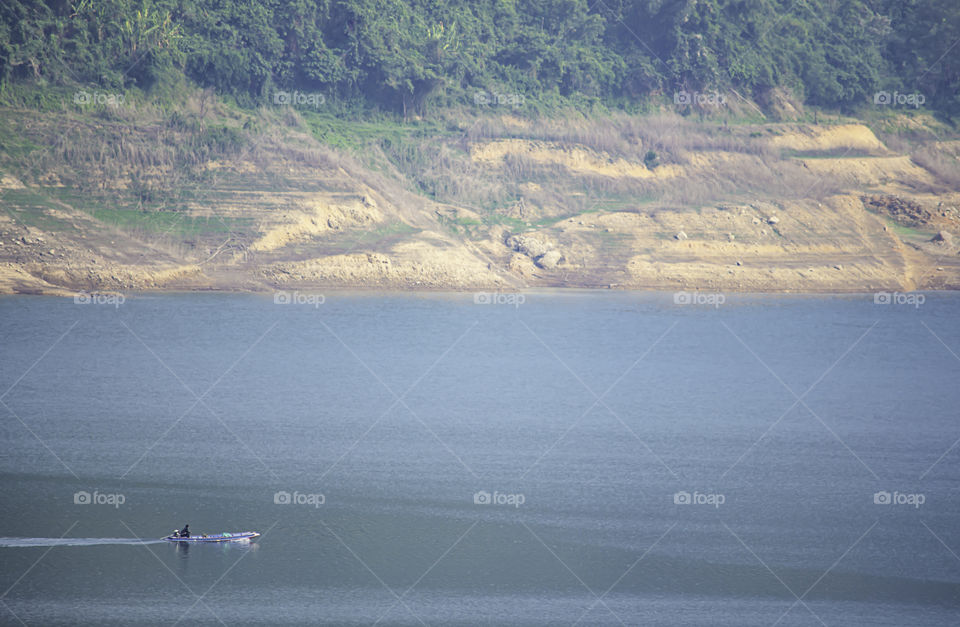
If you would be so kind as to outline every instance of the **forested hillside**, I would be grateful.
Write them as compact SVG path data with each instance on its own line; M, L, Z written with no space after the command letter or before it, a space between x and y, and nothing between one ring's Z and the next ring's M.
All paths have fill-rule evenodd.
M234 96L240 104L259 105L283 89L308 90L333 101L407 114L423 114L433 107L473 101L480 89L496 98L523 99L534 108L597 101L613 108L635 109L654 98L671 98L680 91L732 90L762 104L775 87L800 102L848 111L873 102L878 91L921 95L926 106L951 116L960 113L960 4L954 0L535 0L218 0L84 0L39 2L7 0L0 7L0 80L5 91L22 79L97 86L107 89L152 88L184 74L200 85Z

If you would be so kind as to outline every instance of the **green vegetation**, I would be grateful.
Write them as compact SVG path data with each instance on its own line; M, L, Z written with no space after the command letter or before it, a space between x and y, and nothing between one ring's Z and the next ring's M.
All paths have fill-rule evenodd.
M890 229L900 236L906 238L921 240L926 240L930 238L932 234L932 232L921 230L916 228L901 224L892 219L888 218L886 221Z
M225 233L237 230L249 230L252 224L251 220L242 218L211 218L185 215L181 213L161 211L148 211L119 207L105 207L95 199L85 198L68 189L61 188L35 189L11 189L0 191L0 199L5 212L21 224L50 232L73 231L74 227L70 221L54 217L46 210L62 208L64 202L78 208L99 221L124 230L181 237L193 237L205 234Z
M61 231L73 229L70 222L51 216L46 210L56 208L56 204L48 198L28 189L7 189L0 192L0 205L6 214L20 224L48 231Z
M0 5L0 90L7 101L16 100L15 84L30 80L49 85L86 85L114 93L132 88L174 100L183 76L247 106L306 97L341 115L369 109L421 116L433 106L465 106L542 111L558 106L644 109L652 95L692 94L694 110L698 97L735 92L763 104L777 88L802 102L846 110L873 103L877 92L888 92L888 99L920 94L926 106L951 116L960 114L960 58L949 49L960 37L960 4L953 0L715 0L590 2L586 0L234 0L96 0L56 1L8 0ZM336 124L316 120L314 129L334 145L352 145ZM36 93L24 105L42 109L57 104ZM236 140L221 128L207 139L216 145Z
M420 230L405 223L397 221L388 223L375 229L362 231L355 237L349 237L333 247L339 248L336 252L343 254L358 251L358 247L387 247L392 242L401 240L408 235L419 233Z
M153 212L147 213L142 211L111 209L97 209L90 212L93 217L103 222L125 230L139 230L150 233L181 236L181 237L215 233L226 233L243 228L249 228L252 221L238 218L202 218L164 212Z
M600 210L648 212L667 207L697 210L721 200L830 194L840 184L807 171L798 160L872 156L863 150L779 151L763 139L791 131L784 125L774 129L765 115L780 107L810 103L795 116L821 125L847 122L846 112L859 109L886 133L884 140L947 183L960 181L957 159L933 146L935 132L906 131L903 119L916 117L927 130L932 117L907 106L874 107L874 93L919 94L940 116L938 131L960 112L960 64L948 49L960 36L960 4L943 0L804 0L626 0L616 3L581 0L266 0L77 0L70 3L11 0L0 6L0 168L36 191L8 190L0 198L21 224L51 219L58 207L74 207L108 226L157 239L202 240L205 235L245 233L248 239L263 225L216 217L215 207L262 202L261 190L356 193L356 181L366 179L389 198L402 191L472 212L442 219L446 227L469 237L498 230L520 233ZM703 97L737 101L733 114L710 118ZM378 242L409 235L402 222L362 235ZM474 152L500 140L520 140L517 150ZM716 157L716 171L689 167L693 155ZM636 165L642 176L610 174L621 161ZM662 114L665 101L682 115ZM677 183L675 172L694 172ZM589 152L585 163L573 151Z
M655 151L651 150L645 154L643 162L648 169L652 170L656 168L659 164L659 159Z

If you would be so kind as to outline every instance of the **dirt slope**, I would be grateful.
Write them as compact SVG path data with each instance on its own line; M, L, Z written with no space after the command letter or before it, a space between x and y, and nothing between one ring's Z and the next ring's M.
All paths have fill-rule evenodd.
M55 171L25 183L7 158L0 188L0 292L68 294L72 292L204 289L322 289L327 287L486 290L547 286L612 288L820 292L959 288L960 195L949 179L888 148L866 126L848 123L830 126L776 126L752 132L742 145L677 146L662 165L640 157L649 148L639 139L622 150L569 140L523 137L466 139L454 163L475 183L515 176L518 201L491 213L466 204L438 202L414 191L402 175L375 173L356 160L336 157L310 158L285 148L284 137L273 138L235 158L207 162L205 184L173 209L111 212L98 201L81 201ZM956 142L940 142L943 158L956 160ZM97 198L110 199L110 182ZM114 179L118 191L127 171ZM530 131L513 124L512 134Z

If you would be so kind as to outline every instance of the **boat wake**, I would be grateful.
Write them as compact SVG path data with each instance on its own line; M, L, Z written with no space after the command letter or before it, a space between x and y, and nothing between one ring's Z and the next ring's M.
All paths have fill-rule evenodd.
M31 538L0 537L0 548L23 547L81 546L114 545L144 545L160 543L164 540L140 540L132 538Z

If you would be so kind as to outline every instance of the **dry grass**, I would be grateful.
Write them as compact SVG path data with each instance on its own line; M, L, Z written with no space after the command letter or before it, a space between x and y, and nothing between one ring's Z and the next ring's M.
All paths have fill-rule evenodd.
M528 205L540 206L548 216L581 211L591 205L631 207L641 203L657 202L677 207L697 207L736 197L823 198L839 190L840 184L828 178L811 173L796 161L784 158L753 126L731 127L715 123L700 123L672 114L643 117L616 114L591 120L581 118L549 119L523 125L496 117L479 118L469 125L463 137L448 146L433 138L393 150L389 157L406 178L437 199L454 205L491 207L510 205L522 196ZM684 166L684 175L669 180L647 179L625 176L605 176L567 169L559 156L556 163L538 162L523 153L507 153L497 167L472 162L467 155L471 146L510 139L541 142L561 152L575 148L591 150L600 159L621 159L642 165L649 150L655 153L660 163ZM710 159L704 164L703 155L717 155Z
M930 172L941 182L954 191L960 190L960 159L939 149L934 145L927 145L915 151L911 156L913 162Z
M771 147L766 127L695 121L672 113L641 117L617 113L589 119L578 115L529 121L493 116L449 120L448 128L465 128L463 135L398 132L387 124L383 125L392 140L372 141L356 156L319 143L301 114L293 107L268 107L242 114L198 93L174 114L144 106L71 119L54 124L40 114L26 126L33 142L50 147L37 154L32 169L37 177L54 172L63 183L94 194L139 197L141 203L163 210L179 204L187 189L205 189L206 166L214 161L228 169L253 164L256 173L232 172L240 184L275 190L306 184L335 185L337 179L360 181L400 205L422 207L416 196L491 213L506 210L522 199L534 216L549 217L575 213L599 206L627 210L651 203L674 207L695 208L732 199L821 199L839 191L842 184L830 176L815 174ZM571 169L559 158L554 162L534 159L521 153L509 153L497 163L474 162L469 153L472 145L514 138L543 143L545 150L581 149L600 162L623 160L642 168L649 151L655 153L657 162L681 174L671 178L625 176ZM930 143L911 152L914 162L934 174L945 186L960 187L960 161ZM143 237L180 254L176 239L163 240L144 232ZM315 181L289 178L287 171L316 171ZM895 150L902 147L889 137L884 140ZM902 148L914 144L903 138Z
M667 162L683 163L682 154L691 151L722 151L773 157L778 153L769 147L767 142L750 136L751 127L733 128L720 124L694 122L675 114L663 114L641 118L624 114L613 114L607 117L589 120L581 119L543 120L521 129L505 123L500 118L481 118L470 126L462 143L463 148L475 143L515 137L552 142L567 146L582 146L612 156L641 162L648 149L663 154Z

